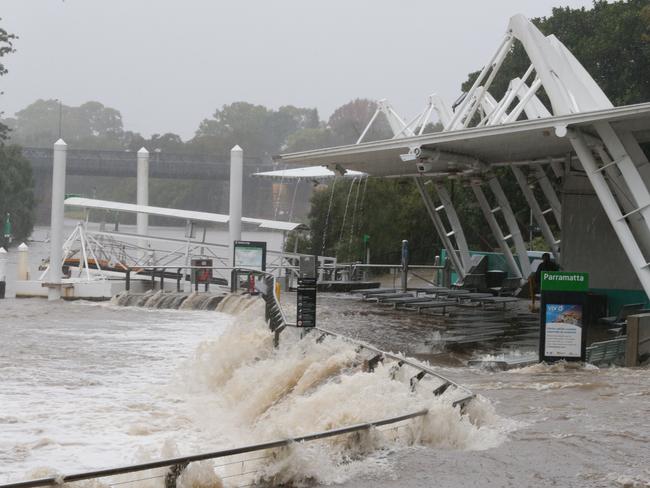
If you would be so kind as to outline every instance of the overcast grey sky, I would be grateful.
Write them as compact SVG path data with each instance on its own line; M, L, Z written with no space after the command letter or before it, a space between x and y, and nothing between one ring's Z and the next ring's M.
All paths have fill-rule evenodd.
M4 59L11 73L0 79L0 107L8 117L38 98L59 98L71 106L95 99L122 112L125 128L147 135L171 131L190 138L201 121L221 105L242 100L275 108L285 105L316 107L324 120L335 108L356 97L387 98L405 118L422 110L427 95L435 92L451 102L459 95L460 84L468 73L485 63L499 44L511 15L521 12L529 17L549 15L553 6L590 7L592 0L319 0L77 0L0 0L3 27L21 37L15 44L17 52Z

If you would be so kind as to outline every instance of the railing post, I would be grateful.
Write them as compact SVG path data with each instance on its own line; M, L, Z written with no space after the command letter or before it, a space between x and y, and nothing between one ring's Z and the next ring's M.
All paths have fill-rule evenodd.
M231 293L234 293L237 289L238 271L235 267L231 272Z
M163 291L164 291L164 278L165 270L163 269L161 270L160 279L160 290Z
M152 268L151 273L151 283L152 291L155 290L155 276L156 268Z
M178 479L182 473L189 464L189 461L184 461L184 462L171 466L169 470L165 476L165 488L176 488Z
M126 291L130 291L131 279L131 271L129 267L126 271L125 288Z
M178 268L177 273L177 292L181 292L181 278L184 278L183 268Z
M402 240L401 259L401 287L403 293L407 291L409 257L408 246L408 240Z

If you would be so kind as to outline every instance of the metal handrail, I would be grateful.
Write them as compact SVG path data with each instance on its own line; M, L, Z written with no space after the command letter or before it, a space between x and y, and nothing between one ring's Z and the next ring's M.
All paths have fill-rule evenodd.
M453 385L456 388L466 393L466 396L453 402L453 406L462 405L475 398L475 394L465 387L448 378L441 375L430 368L401 356L383 351L379 349L361 342L342 335L337 333L320 327L314 328L322 333L336 337L374 352L383 356L413 367L425 373L438 378L447 384Z
M279 333L288 325L284 311L280 303L279 298L276 294L276 277L270 272L255 269L243 268L232 268L231 276L233 277L232 280L231 287L234 286L234 278L235 274L250 274L262 276L267 280L266 286L267 288L266 292L261 291L264 299L267 304L267 317L271 322L271 329L276 335L276 341L277 343ZM270 314L269 310L273 309L274 307L280 315L280 323L273 323L273 318L269 316Z
M287 446L299 442L305 442L332 437L392 424L418 417L425 416L430 412L427 408L403 415L319 432L297 437L223 450L165 459L150 462L84 472L67 475L62 475L0 485L0 488L34 488L103 477L112 476L165 467L171 468L166 475L166 485L175 486L177 478L189 463L199 461L224 457ZM425 366L400 356L382 351L376 348L320 327L315 327L319 332L351 342L363 348L376 353L382 358L386 357L397 361L400 366L405 364L421 371L415 378L419 381L426 373L443 381L443 384L434 390L435 395L441 394L451 385L467 394L452 403L453 407L459 406L463 407L476 396L471 391ZM287 325L283 310L275 291L276 276L268 272L254 269L225 267L220 269L232 269L233 273L247 273L266 277L267 291L261 291L266 300L271 300L276 305L284 323L283 328ZM192 266L182 268L206 269L210 267ZM178 269L178 266L156 267Z
M32 488L44 486L58 485L68 482L73 482L102 477L112 476L165 467L184 466L191 462L213 459L263 450L287 446L299 442L305 442L337 436L399 422L428 414L428 409L422 409L411 413L367 423L357 424L296 437L247 446L186 456L165 459L156 461L112 468L102 469L67 475L62 475L0 485L0 488Z

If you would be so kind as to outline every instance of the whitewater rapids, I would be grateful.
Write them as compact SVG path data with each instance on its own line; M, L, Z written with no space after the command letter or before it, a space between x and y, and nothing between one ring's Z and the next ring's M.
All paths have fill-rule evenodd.
M170 367L157 372L169 375L148 386L141 377L131 399L121 398L122 407L104 403L99 399L81 398L66 410L55 397L48 415L40 416L46 435L35 434L33 441L11 446L9 460L24 469L9 471L4 481L31 478L239 446L292 437L413 412L427 407L430 412L427 416L365 433L343 436L238 458L191 464L179 480L179 486L194 487L240 486L244 480L294 484L343 482L363 474L391 472L387 453L417 445L466 450L488 449L500 444L515 424L497 416L488 402L480 398L474 401L464 414L452 406L453 392L436 399L431 394L434 385L426 379L412 392L407 380L418 371L405 365L395 374L392 363L379 364L373 373L363 370L363 359L354 344L331 336L317 342L318 335L312 332L301 340L290 332L283 333L279 348L274 348L272 338L264 319L264 302L244 296L223 299L215 312L172 311L84 304L63 305L72 308L140 316L143 323L180 321L189 326L188 317L224 324L212 331L207 326L190 355ZM154 478L126 486L163 487L164 469L126 479ZM63 428L71 442L92 443L89 437L95 435L94 455L86 457L60 438ZM17 431L31 421L15 414L12 421ZM161 329L155 329L159 340L169 340ZM122 477L99 482L109 484L125 481ZM66 454L74 451L77 462L73 464ZM110 340L104 330L96 338ZM78 412L80 425L75 425L74 412ZM116 415L118 424L105 417ZM120 382L128 381L129 374L121 376ZM263 456L255 461L240 461ZM90 402L92 411L84 412Z

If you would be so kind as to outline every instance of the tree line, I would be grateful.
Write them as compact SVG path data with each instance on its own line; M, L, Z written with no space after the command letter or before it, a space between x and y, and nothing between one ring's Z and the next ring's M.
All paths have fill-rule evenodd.
M33 198L28 189L31 176L29 165L11 145L50 147L60 133L72 148L137 151L142 145L153 151L208 154L226 160L231 147L238 144L245 148L247 156L268 160L275 154L355 143L377 108L374 101L360 98L342 105L326 120L321 120L316 108L285 106L274 109L241 101L224 105L199 124L193 137L186 141L174 133L155 134L148 138L125 129L120 111L93 100L75 107L52 100L38 100L13 115L0 120L0 175L21 174L13 177L1 176L0 216L10 208L15 212L23 204L28 209ZM374 259L392 263L399 259L399 242L404 238L411 240L414 261L431 262L441 247L416 190L410 179L384 180L371 178L364 181L342 180L331 186L318 185L313 192L308 219L311 232L299 242L300 250L335 255L344 260L362 259L364 234L369 236ZM650 5L648 0L633 0L612 2L597 0L591 9L554 8L550 16L532 20L544 34L554 33L576 56L616 105L632 104L650 100ZM465 227L470 248L482 250L495 249L496 245L469 189L460 181L447 181L447 185ZM165 204L183 208L195 208L213 190L208 182L152 182L152 195L165 195ZM490 90L497 99L503 94L510 79L524 72L529 62L522 47L516 42ZM105 186L97 197L131 201L135 194L134 183ZM503 173L501 181L515 209L527 209L523 197L509 174ZM385 119L379 117L365 140L388 139L392 134ZM0 57L13 52L13 36L0 28ZM22 215L21 233L28 235L32 228L28 215ZM528 228L528 210L517 215L521 229ZM478 71L469 74L461 89L467 90L477 76ZM12 165L13 173L1 169ZM0 76L7 71L0 63ZM539 98L547 102L542 90ZM428 131L440 129L429 125Z
M369 178L362 206L358 211L354 233L351 239L340 240L341 230L351 225L349 213L345 213L346 203L352 182L348 180L337 183L332 194L330 186L314 192L309 219L311 230L309 237L300 241L300 250L334 255L345 261L362 260L364 255L364 235L368 236L373 262L399 263L401 239L409 239L412 261L420 263L431 263L442 247L415 186L410 179L392 180ZM601 87L614 105L626 105L650 101L650 0L634 0L610 2L597 0L590 9L562 7L552 9L552 16L530 19L546 35L553 34L564 43ZM445 182L463 225L470 249L482 251L495 251L498 247L481 212L471 189L460 180L449 180ZM511 79L525 72L530 62L521 44L516 42L489 90L498 99L502 97ZM519 226L528 241L529 210L524 198L511 173L506 170L497 170L497 175L515 211ZM467 92L481 71L469 73L462 85L462 92ZM539 250L548 250L538 232L532 239L532 248ZM542 89L537 94L549 108L548 99ZM650 155L650 147L646 144L643 149ZM538 194L538 201L543 201L543 196Z

